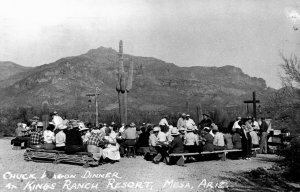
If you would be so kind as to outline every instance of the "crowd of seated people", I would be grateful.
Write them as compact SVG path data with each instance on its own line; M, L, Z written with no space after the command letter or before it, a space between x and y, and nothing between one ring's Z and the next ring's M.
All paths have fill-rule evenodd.
M69 120L61 118L56 111L51 115L52 119L47 126L36 117L25 127L22 123L18 123L16 131L16 136L15 140L25 142L25 146L35 149L55 150L64 151L68 154L74 154L78 152L89 152L93 154L93 158L100 163L106 161L113 163L119 160L124 156L129 146L139 149L146 149L143 153L147 159L151 159L156 164L164 160L171 164L176 163L181 166L182 164L177 157L167 157L171 153L195 153L205 151L215 151L235 149L242 149L244 159L251 159L251 147L258 147L265 148L265 138L259 138L257 132L260 132L261 137L265 137L263 133L267 131L263 120L260 126L253 118L243 119L239 117L231 126L225 129L219 127L209 119L209 114L203 114L203 119L197 126L192 119L189 114L182 114L178 120L177 127L173 127L168 121L168 116L164 116L158 125L147 124L143 123L139 128L133 122L128 125L122 124L118 126L113 122L108 125L100 123L99 126L93 126L89 123L85 125L83 122L77 119ZM195 157L189 157L194 161Z

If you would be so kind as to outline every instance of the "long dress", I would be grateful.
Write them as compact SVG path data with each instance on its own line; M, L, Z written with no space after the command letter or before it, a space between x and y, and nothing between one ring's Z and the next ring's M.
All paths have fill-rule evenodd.
M120 160L121 156L120 158L119 145L116 141L116 135L113 131L109 136L105 136L105 139L109 141L111 143L117 143L115 144L108 144L106 148L104 149L103 150L103 155L104 159L107 158L111 160L118 161L116 160Z

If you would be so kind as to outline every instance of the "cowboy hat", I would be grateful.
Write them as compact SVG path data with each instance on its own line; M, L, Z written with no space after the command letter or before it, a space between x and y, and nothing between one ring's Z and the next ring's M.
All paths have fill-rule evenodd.
M201 115L209 117L210 116L206 113L204 113Z
M37 127L43 127L44 126L43 122L38 122L37 125Z
M186 114L186 117L190 117L190 114Z
M39 117L37 116L35 116L31 119L35 120L39 120Z
M179 130L180 131L185 131L185 128L184 127L180 127Z
M194 131L194 128L192 127L188 127L186 131L189 132Z
M85 127L81 127L80 126L79 131L89 130L90 129Z
M177 129L173 129L171 132L171 135L176 136L174 135L179 135L180 134Z
M182 116L186 116L186 114L184 113L182 113Z

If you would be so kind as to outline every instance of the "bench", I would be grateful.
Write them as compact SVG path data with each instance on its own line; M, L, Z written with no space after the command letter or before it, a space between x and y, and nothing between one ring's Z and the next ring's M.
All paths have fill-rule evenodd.
M24 154L24 159L25 161L44 162L51 162L55 164L62 163L66 163L83 165L83 167L96 166L98 166L98 161L94 160L93 157L92 153L84 152L80 152L73 154L67 154L63 151L51 150L39 149L35 149L27 148Z
M181 156L183 158L189 156L205 155L210 154L219 154L221 158L222 161L226 161L227 154L229 153L238 152L242 152L242 150L240 149L232 149L228 150L213 151L209 152L211 151L204 151L200 153L199 152L191 153L175 153L169 154L170 157ZM253 151L253 157L256 157L257 151L261 148L254 148L250 149Z

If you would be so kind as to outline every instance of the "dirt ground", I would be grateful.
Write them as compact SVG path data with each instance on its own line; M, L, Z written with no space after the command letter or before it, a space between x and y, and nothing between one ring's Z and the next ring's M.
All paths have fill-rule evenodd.
M186 167L170 166L161 163L157 165L150 162L146 161L140 156L136 158L123 158L118 162L114 164L107 164L92 168L86 168L76 165L29 162L24 161L23 155L25 150L12 150L10 143L10 138L0 139L0 169L1 173L0 182L0 191L97 191L194 191L236 191L237 183L232 182L232 178L241 172L246 172L259 167L267 168L271 167L278 158L276 155L259 155L251 160L233 160L227 159L227 161L215 160L196 162L186 164ZM54 172L54 176L50 179L46 176Z

